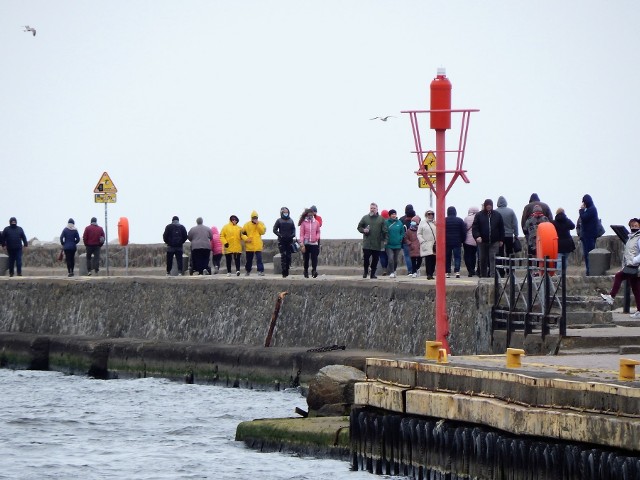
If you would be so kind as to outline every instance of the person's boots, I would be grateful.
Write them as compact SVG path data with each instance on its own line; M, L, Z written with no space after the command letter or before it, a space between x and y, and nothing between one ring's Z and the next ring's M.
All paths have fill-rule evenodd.
M305 269L304 272L304 276L305 278L309 278L308 269Z
M363 278L367 278L368 276L368 269L364 269Z
M316 270L314 269L312 269L312 276L313 278L317 278L318 275Z
M377 270L373 269L372 268L370 278L373 279L377 279L377 276L375 275L376 271Z

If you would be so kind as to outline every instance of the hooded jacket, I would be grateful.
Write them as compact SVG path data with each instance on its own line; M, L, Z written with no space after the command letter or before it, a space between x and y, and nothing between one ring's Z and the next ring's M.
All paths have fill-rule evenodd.
M598 212L590 195L586 194L582 200L586 207L579 210L579 214L581 226L580 235L581 238L591 238L595 240L597 238L598 222Z
M450 206L447 210L447 215L445 223L446 227L446 244L447 248L452 248L461 247L461 244L466 240L466 226L464 220L458 217L456 207Z
M496 211L499 212L503 219L505 234L505 238L519 237L518 221L515 212L509 207L506 199L502 195L498 198Z
M526 222L533 212L534 205L539 205L542 209L543 214L548 218L553 218L553 216L550 207L545 203L540 201L539 196L534 192L530 197L529 203L524 207L521 219L521 226L526 237L525 224Z
M242 253L242 245L241 232L242 228L237 224L234 225L231 221L223 227L220 236L220 240L222 245L228 244L224 251L229 254L236 253Z
M28 242L26 236L22 228L16 224L12 224L6 227L5 227L2 233L2 245L9 249L14 250L21 249L23 246L28 247Z
M479 211L478 207L473 206L468 209L468 216L464 220L465 225L466 229L466 235L464 243L471 246L477 246L477 242L473 236L472 227L475 216Z
M405 215L403 215L400 219L404 226L408 229L412 220L416 215L413 205L409 204L407 204L405 208Z
M223 253L223 248L221 240L220 234L217 227L213 226L211 228L211 239L210 243L213 256L214 255L219 255Z
M69 223L63 230L60 236L60 242L62 246L63 250L68 250L72 251L77 249L77 244L79 243L80 239L79 233L74 223Z
M296 226L294 221L288 215L286 218L281 215L281 217L277 219L273 227L273 232L276 236L278 238L278 242L282 244L291 244L293 240L296 235Z
M241 237L245 244L245 250L248 252L255 252L263 250L263 242L261 236L266 233L266 228L263 222L259 220L255 223L250 220L242 227ZM250 218L257 217L258 213L255 210L250 213Z

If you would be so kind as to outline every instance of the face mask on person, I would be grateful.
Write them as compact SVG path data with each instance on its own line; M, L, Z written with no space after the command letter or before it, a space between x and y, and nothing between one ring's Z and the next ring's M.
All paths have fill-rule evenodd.
M640 229L638 228L631 228L631 233L635 233L639 231Z

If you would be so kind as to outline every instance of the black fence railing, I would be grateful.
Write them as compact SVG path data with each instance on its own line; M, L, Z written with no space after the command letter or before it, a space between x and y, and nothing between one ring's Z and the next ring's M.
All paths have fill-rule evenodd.
M555 259L503 257L496 257L494 300L492 311L492 330L506 330L506 343L510 345L512 332L522 330L525 336L532 334L540 334L543 338L550 333L552 326L557 327L561 336L566 336L566 265L564 261L561 268L557 268Z

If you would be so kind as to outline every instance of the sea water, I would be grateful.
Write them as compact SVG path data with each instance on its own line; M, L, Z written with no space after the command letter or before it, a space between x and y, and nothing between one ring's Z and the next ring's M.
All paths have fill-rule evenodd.
M240 422L260 418L294 417L294 407L307 408L305 398L297 391L275 392L178 383L158 378L102 381L80 376L70 376L54 372L0 370L0 479L285 479L289 480L338 479L354 480L384 478L367 473L350 471L349 462L255 451L234 440L236 427Z

